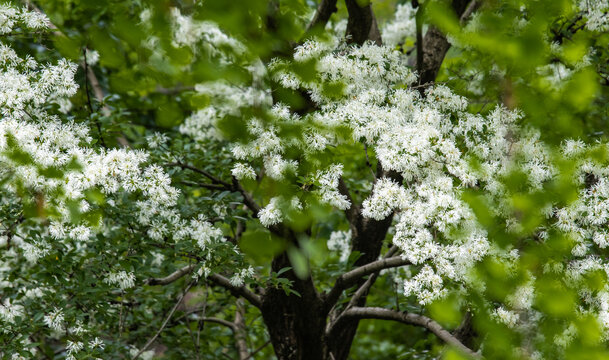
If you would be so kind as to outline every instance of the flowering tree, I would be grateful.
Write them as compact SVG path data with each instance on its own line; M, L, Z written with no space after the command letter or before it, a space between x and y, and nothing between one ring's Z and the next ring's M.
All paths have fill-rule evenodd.
M604 133L609 18L605 2L537 1L426 1L385 5L359 1L252 1L246 4L176 1L104 1L94 4L50 0L0 6L0 107L0 252L0 353L3 358L270 358L288 359L407 358L605 358L609 324L608 245L609 155ZM390 341L365 350L360 347L384 336ZM360 334L364 325L381 335Z

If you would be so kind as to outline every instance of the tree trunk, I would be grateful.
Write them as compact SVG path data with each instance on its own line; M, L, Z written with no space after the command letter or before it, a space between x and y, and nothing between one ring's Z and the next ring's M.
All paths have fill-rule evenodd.
M281 275L293 281L292 288L301 295L292 294L288 295L281 289L268 286L262 301L261 312L265 323L269 332L271 341L276 355L279 360L326 360L325 329L327 313L323 308L323 302L315 287L311 278L300 279L290 270ZM272 265L272 271L278 271L283 268L291 266L287 256L285 253L275 258Z
M379 221L371 219L364 219L361 215L361 211L358 211L357 216L351 223L352 236L352 250L359 251L361 255L354 264L355 267L363 266L378 259L381 251L384 239L391 224L393 217L392 215L383 220ZM347 359L354 338L356 334L359 323L359 319L347 320L343 325L329 341L329 349L333 355L332 360L342 360ZM363 295L354 306L365 306L367 296ZM367 279L361 279L356 285L356 289L360 287Z

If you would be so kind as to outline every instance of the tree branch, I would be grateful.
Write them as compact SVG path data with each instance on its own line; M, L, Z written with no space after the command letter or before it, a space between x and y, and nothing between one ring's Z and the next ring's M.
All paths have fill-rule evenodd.
M210 184L198 182L186 181L181 181L181 183L187 186L198 187L210 190L225 190L224 186L217 184Z
M346 196L351 205L349 208L345 209L345 214L349 223L355 223L356 219L360 212L360 208L359 204L355 204L347 187L342 177L339 177L338 190L340 194Z
M235 327L234 334L236 345L238 352L240 360L247 360L249 357L245 319L245 309L244 304L242 299L237 299L236 304L235 320L234 321Z
M469 4L463 13L460 18L460 23L462 26L466 22L473 12L477 10L480 6L481 2L477 0L472 0Z
M356 283L361 278L365 276L384 269L402 266L410 264L408 260L403 259L399 256L394 257L384 258L367 264L345 273L338 277L333 288L331 290L326 296L325 301L326 306L334 304L338 299L343 291Z
M148 342L139 351L132 359L134 360L138 358L142 353L148 349L151 345L158 337L166 326L169 321L181 303L185 296L193 285L194 285L196 281L192 281L187 287L178 299L178 300L165 319L161 326L152 338L150 338Z
M418 60L416 66L419 73L419 84L425 84L434 82L446 54L451 45L446 38L446 36L434 25L430 26L422 40L422 64ZM452 7L460 21L465 21L478 6L478 1L460 0L452 0ZM468 10L471 13L467 14Z
M380 272L377 271L372 274L362 286L361 285L351 298L346 308L355 307L360 298L361 298L367 294L370 288L374 283ZM395 254L398 250L397 246L393 245L385 255L384 258L389 258Z
M227 327L234 333L236 330L236 324L232 322L222 319L214 317L202 317L196 319L197 321L208 322L219 324Z
M346 32L347 42L360 45L369 39L378 45L382 45L382 41L375 17L370 3L361 7L358 0L344 0L348 11L348 22Z
M238 297L241 296L247 300L253 305L260 308L262 303L260 297L248 289L244 286L236 286L231 283L230 280L223 276L218 274L212 274L207 277L210 281L217 285L225 288L230 291L233 295Z
M423 38L422 34L423 18L423 6L419 5L415 16L416 36L416 66L418 75L422 74L423 58ZM421 80L419 76L419 85Z
M253 198L241 185L235 177L233 177L232 180L232 185L231 189L234 191L238 192L243 196L244 200L244 204L253 212L255 217L257 217L258 213L261 209L261 207L257 204Z
M253 358L253 356L259 352L265 347L271 343L271 340L267 340L266 342L250 353L248 357L245 359Z
M371 319L390 320L400 322L405 324L423 327L436 335L440 339L446 343L458 349L464 353L476 359L482 359L481 355L475 352L461 343L458 339L445 329L438 323L432 319L425 316L411 313L401 312L383 308L373 307L354 307L342 313L330 327L330 332L336 331L345 320L352 319Z
M220 184L224 186L228 191L232 188L230 184L216 177L210 173L202 169L200 169L191 165L183 163L179 161L177 162L165 164L165 166L172 167L179 167L184 169L188 169L192 171L200 174L206 177L210 180L215 184Z
M241 185L235 177L232 178L232 183L229 183L218 178L207 171L179 161L176 162L164 164L164 166L171 167L179 167L184 169L188 169L204 176L210 180L214 184L204 184L196 183L197 185L211 189L216 189L221 190L222 188L229 191L239 192L244 198L244 203L254 214L255 217L262 208L257 204L253 198Z
M312 29L319 26L323 29L329 20L333 13L337 12L337 0L321 0L318 7L316 12L312 20L308 25L306 31L308 32Z
M171 283L179 279L185 275L191 272L197 265L195 264L191 264L177 270L171 274L165 277L161 278L150 278L145 281L145 284L150 285L166 285Z

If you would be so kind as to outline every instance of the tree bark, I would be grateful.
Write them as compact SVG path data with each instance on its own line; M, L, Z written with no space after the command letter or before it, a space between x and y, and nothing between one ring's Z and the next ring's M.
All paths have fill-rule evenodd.
M298 292L300 296L293 294L286 294L282 289L274 287L268 287L262 301L261 312L269 333L271 342L274 347L275 354L279 360L326 360L325 329L327 312L324 311L322 299L316 290L311 277L304 279L299 279L291 269L282 275L292 282L292 289ZM285 252L274 259L272 265L272 271L276 272L291 265Z
M337 6L337 0L322 0L319 5L314 17L310 23L307 27L307 31L308 31L318 26L324 28L327 23L332 15L334 13L338 10L336 4Z
M432 25L430 26L423 39L422 50L422 66L417 65L416 68L420 70L419 78L420 84L426 84L435 81L439 70L445 56L451 45L450 44L443 33L436 27ZM476 0L453 0L452 6L458 18L460 18L465 14L468 9L468 4L476 4ZM472 6L472 11L476 7Z
M234 333L236 344L237 349L239 354L239 360L246 360L249 358L249 354L247 342L246 328L245 319L245 310L244 303L243 299L239 298L236 302L236 308L234 326Z
M370 40L378 45L382 45L382 42L379 29L370 3L361 7L357 0L344 0L348 11L348 22L346 32L347 42L359 45L363 44L365 41Z
M351 221L352 241L352 251L358 251L361 255L354 263L355 266L362 266L370 263L378 259L382 248L385 237L393 219L393 215L388 216L386 219L379 221L372 219L367 219L362 216L360 207L356 207L354 216ZM334 360L342 360L347 359L354 338L359 324L359 318L346 319L340 330L328 339L329 345L329 350L332 354ZM365 306L367 298L365 294L356 301L355 306L361 307ZM360 288L366 280L361 278L356 284L356 288Z

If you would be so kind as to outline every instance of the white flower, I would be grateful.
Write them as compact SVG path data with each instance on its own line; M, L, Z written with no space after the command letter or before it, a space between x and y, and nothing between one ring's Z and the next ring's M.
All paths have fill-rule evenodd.
M201 215L197 219L193 219L190 221L190 225L187 230L192 239L196 240L198 245L203 249L205 249L208 243L212 241L222 239L222 232L220 229L216 228Z
M388 216L395 210L405 208L408 204L410 199L404 187L388 178L381 178L376 183L371 197L370 197L363 202L363 206L362 215L365 217L381 220Z
M517 324L519 320L519 316L517 314L502 307L498 307L500 308L495 309L493 313L494 318L498 321L506 325L511 328L514 328Z
M322 201L343 210L349 208L351 204L346 195L341 194L338 189L339 182L343 169L343 164L333 164L325 170L318 171L315 177L319 184L319 189L317 192Z
M385 25L382 31L382 37L383 41L386 45L394 47L399 44L404 42L406 37L414 37L416 34L416 25L415 16L416 12L412 7L411 2L405 2L407 3L397 5L394 17L392 21Z
M134 287L135 285L135 276L133 272L128 273L125 271L120 271L118 272L112 272L108 274L106 278L104 278L104 282L113 285L117 285L123 290Z
M157 132L156 132L151 135L147 136L146 139L150 148L157 148L162 146L166 144L169 139L169 137L165 134Z
M0 306L0 319L5 322L10 324L14 323L16 317L23 317L23 306L13 303L10 298L6 298Z
M281 197L275 197L270 200L268 205L259 211L258 216L260 222L263 226L268 227L280 223L282 220L282 213L280 207Z
M89 341L89 347L92 349L98 348L102 350L104 349L105 345L103 341L97 337L96 336L93 340Z
M233 167L231 171L232 175L238 180L247 179L254 179L256 178L256 174L253 168L248 164L240 163L236 163Z
M66 346L67 351L69 355L72 355L79 352L79 351L83 349L84 345L82 342L75 342L68 340Z
M93 66L97 64L99 60L100 55L99 54L96 50L92 50L87 48L85 52L86 59L88 67L89 66Z
M335 251L339 252L340 256L340 261L344 262L348 259L350 252L350 243L352 235L351 230L347 231L333 231L331 234L327 244L329 250Z
M55 308L52 312L44 316L43 321L48 327L55 331L62 331L64 326L64 315L62 310L57 308Z

